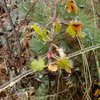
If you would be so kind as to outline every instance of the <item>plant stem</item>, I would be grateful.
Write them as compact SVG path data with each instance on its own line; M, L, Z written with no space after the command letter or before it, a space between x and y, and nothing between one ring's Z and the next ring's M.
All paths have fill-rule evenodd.
M6 89L7 89L7 88L12 86L18 82L24 77L30 74L35 73L33 70L30 70L26 71L19 75L13 78L9 81L0 86L0 92Z
M100 82L100 64L99 64L99 60L98 60L97 52L95 50L93 50L94 56L95 57L96 65L97 66L98 78ZM95 8L94 9L93 0L91 0L92 11L93 10L93 17L94 17L94 27L95 27L94 34L93 34L93 39L95 38L96 35L96 27L97 25L96 25L96 14L95 14ZM92 41L92 45L94 45L93 41ZM90 38L91 38L91 35ZM91 39L91 40L93 40Z
M3 0L4 4L5 10L8 16L10 24L13 29L14 34L15 34L18 48L19 52L19 58L20 68L22 68L22 64L21 55L21 47L19 37L17 31L15 30L13 22L8 9L6 2L6 0Z
M88 97L89 96L90 98L90 86L92 83L91 74L90 73L89 66L86 54L84 53L82 53L83 67L83 72L86 84L85 87L86 85L86 90L85 91L87 94L88 95L87 97L86 95L86 100L88 100ZM81 39L77 37L78 43L79 41L79 45L82 51L83 48L84 50L84 46Z
M8 38L7 33L3 33L4 34L5 41L8 51L8 58L11 65L11 66L15 67L14 68L16 74L15 61L14 56L12 50L12 49L8 40ZM1 17L0 16L0 21L2 29L3 32L5 31L5 28L2 21Z
M49 57L48 57L50 60L51 61L52 56L53 58L53 42L54 30L56 19L56 12L57 0L54 0L53 7L52 20L52 26L50 36L50 44L49 53Z

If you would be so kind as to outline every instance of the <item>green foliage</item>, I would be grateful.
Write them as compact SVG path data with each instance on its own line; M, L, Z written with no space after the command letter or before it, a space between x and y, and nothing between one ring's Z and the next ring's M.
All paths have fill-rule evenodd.
M61 25L59 21L56 21L55 26L55 32L58 33L61 31Z
M47 100L47 98L45 96L47 95L49 87L49 80L47 75L45 76L43 76L41 82L42 80L42 82L37 91L38 96L38 100Z
M52 13L52 10L47 6L43 0L38 0L38 1L35 5L34 4L34 2L32 3L31 1L33 0L21 0L23 1L18 0L19 2L19 7L21 11L25 14L27 14L28 10L29 11L30 7L32 7L32 5L33 5L35 6L33 6L33 8L32 8L30 13L29 13L29 17L31 17L31 18L34 22L37 21L35 22L39 21L37 22L41 24L45 24L45 23L50 21L50 19L49 18Z
M36 24L32 25L32 27L38 35L39 35L44 41L48 41L49 40L49 36L48 35L50 33L49 30L46 29L43 29ZM48 33L48 34L47 34Z
M57 44L58 44L58 46L64 47L63 48L67 53L69 50L68 43L66 39L66 37L64 33L59 33L61 34L56 34L54 37L54 43Z
M48 44L43 44L41 41L34 38L32 38L31 47L31 49L39 55L42 55L48 51Z
M31 63L31 68L36 71L42 71L45 67L45 63L43 59L41 58L37 59L39 60L33 60Z
M73 29L72 26L69 26L66 30L66 32L68 32L70 36L75 37L76 33Z
M81 12L80 10L80 14L79 12L77 17L79 21L80 19L81 23L82 21L84 25L84 29L83 30L86 36L84 39L86 46L88 42L89 41L90 43L91 45L91 41L95 43L96 44L100 43L100 38L99 40L100 36L100 29L96 26L94 24L94 20L93 15L85 14L87 13L83 11ZM96 16L95 21L97 21L97 17ZM90 38L90 42L89 39L89 37ZM87 37L88 37L88 38L87 39Z
M23 13L24 14L26 15L30 8L33 4L32 5L31 0L17 0L18 6L19 8ZM34 6L31 11L34 12ZM31 12L30 13L31 15Z
M72 63L70 60L66 59L62 59L58 61L57 64L60 69L64 69L69 73L71 73Z

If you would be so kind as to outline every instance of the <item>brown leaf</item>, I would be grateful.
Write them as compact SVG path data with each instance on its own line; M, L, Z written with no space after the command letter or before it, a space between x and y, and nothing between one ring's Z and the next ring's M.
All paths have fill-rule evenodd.
M51 64L51 62L48 66L48 70L51 71L57 71L58 70L58 66L55 64Z
M78 6L77 8L76 4L74 0L69 0L66 5L67 6L65 6L67 10L69 13L74 12L76 12L77 14L78 10Z
M98 96L96 97L100 96L100 89L96 89L94 95L94 96Z
M82 22L78 21L71 21L67 29L66 28L66 32L68 32L71 37L72 35L73 39L76 35L77 36L81 38L83 38L85 36L81 33L83 33L82 30L83 26Z

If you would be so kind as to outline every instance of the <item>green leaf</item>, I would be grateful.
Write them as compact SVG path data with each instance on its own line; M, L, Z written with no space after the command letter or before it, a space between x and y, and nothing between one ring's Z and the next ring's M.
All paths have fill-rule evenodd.
M58 33L59 33L61 29L61 25L59 21L56 21L55 28L55 32Z
M34 26L33 24L32 27L35 31L37 34L41 35L42 30L41 29L35 22Z
M35 23L32 27L39 36L43 38L42 39L45 41L48 41L49 40L49 36L46 34L51 32L50 31L46 29L43 29L40 27Z
M32 61L31 66L32 69L38 71L42 71L45 67L45 63L43 59L41 58L40 58L37 60Z
M43 29L41 34L41 38L42 37L44 41L49 41L49 36L46 34L49 33L50 35L50 31L46 29Z
M57 63L57 64L60 69L64 69L69 73L71 73L72 63L70 60L66 59L60 59Z
M67 29L66 28L66 33L67 31L69 35L74 38L76 34L77 33L73 30L72 26L69 25Z
M32 50L38 54L41 55L47 52L49 47L48 46L47 44L43 44L41 41L34 38L32 38L31 47Z

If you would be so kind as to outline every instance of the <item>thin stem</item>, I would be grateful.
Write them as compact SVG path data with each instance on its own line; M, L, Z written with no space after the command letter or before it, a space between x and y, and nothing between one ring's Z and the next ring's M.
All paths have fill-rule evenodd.
M12 58L12 54L11 56L12 53L8 39L6 34L4 33L5 42L8 50L9 52L9 58L10 56L12 61L13 61ZM5 31L5 28L2 21L1 17L0 16L0 21L3 32Z
M15 66L15 61L13 57L15 55L13 55L11 47L9 43L8 38L6 33L4 33L5 42L8 50L8 58L7 62L9 59L9 63L12 65L10 66ZM5 28L2 21L1 17L0 16L0 21L3 32L5 31ZM15 68L16 67L14 67L14 68Z
M18 82L24 77L30 74L34 73L34 71L33 70L29 70L15 77L9 81L0 86L0 92L6 89L7 89L7 88L12 86Z
M91 75L90 73L88 61L85 53L82 53L83 67L83 72L86 84L86 88L85 92L87 92L87 94L90 98L89 93L90 95L90 91L87 90L89 89L91 88L89 88L92 82ZM84 46L81 39L77 37L77 39L79 43L81 50L84 49ZM88 100L88 97L86 95L87 100Z
M55 94L43 96L34 98L33 96L34 100L42 99L43 98L47 98L54 97L61 94L65 92L69 92L67 91L70 90L65 88L63 91L55 93Z
M98 49L100 48L100 44L96 44L98 45L94 45L83 49L70 54L67 54L69 55L65 58L69 59L76 56L80 55L80 54L88 52L93 50Z
M52 20L52 26L50 36L50 42L49 55L50 61L53 56L53 42L54 30L56 19L56 12L57 0L54 0L53 7Z
M96 65L97 66L98 78L100 82L100 65L99 65L99 60L98 61L97 52L95 50L93 50L94 56L95 57ZM93 38L94 39L94 35L96 35L96 14L95 14L95 8L94 8L93 1L91 0L92 11L93 10L93 16L94 16L94 27L95 27ZM93 41L92 41L92 45L94 45ZM90 37L91 38L91 36ZM92 39L91 39L92 40Z
M8 9L6 2L6 0L3 0L4 4L5 10L8 16L10 24L13 29L13 31L16 37L17 44L19 52L19 57L20 63L20 67L22 67L21 52L21 47L19 37L17 31L15 30L13 22Z
M59 91L60 86L59 88L60 84L61 73L61 69L60 69L58 74L57 85L57 94ZM56 97L57 100L58 96L58 94Z

